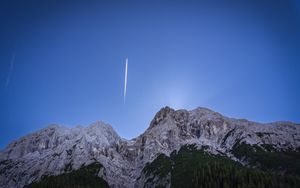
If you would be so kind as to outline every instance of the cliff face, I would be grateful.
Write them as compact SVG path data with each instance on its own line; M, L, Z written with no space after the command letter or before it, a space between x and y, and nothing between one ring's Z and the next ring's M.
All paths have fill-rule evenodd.
M145 177L142 171L146 164L153 161L161 154L168 156L175 150L179 150L182 146L193 144L199 148L205 147L206 151L212 154L220 154L228 157L243 164L247 163L246 158L237 154L237 149L241 144L252 147L251 146L267 150L266 146L277 151L294 151L298 152L300 148L300 125L288 122L279 122L267 124L262 124L244 120L229 118L205 108L199 108L190 111L184 110L176 110L166 107L159 111L151 122L149 128L141 135L131 140L127 140L120 138L110 125L101 122L97 122L87 127L67 128L55 125L46 128L29 135L23 137L18 140L11 143L0 153L0 187L7 188L17 188L40 180L42 176L49 175L58 175L67 173L98 161L104 168L98 176L106 180L111 187L140 187L144 185Z

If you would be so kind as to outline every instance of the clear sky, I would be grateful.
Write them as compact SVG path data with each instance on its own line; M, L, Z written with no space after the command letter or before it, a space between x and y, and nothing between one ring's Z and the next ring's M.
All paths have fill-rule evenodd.
M86 126L98 120L111 124L120 136L128 139L138 136L146 129L157 111L162 107L167 105L177 109L182 108L193 109L199 106L207 107L230 117L245 118L260 122L268 122L282 120L300 122L300 3L296 0L210 1L121 1L73 1L69 3L61 1L54 2L40 1L1 1L0 8L0 149L13 140L51 124L55 123L71 127L78 125ZM128 56L128 78L126 104L123 99L125 61Z

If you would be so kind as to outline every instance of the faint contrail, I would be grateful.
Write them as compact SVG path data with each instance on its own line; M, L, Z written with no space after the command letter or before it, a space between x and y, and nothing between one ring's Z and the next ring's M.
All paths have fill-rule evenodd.
M127 77L128 63L128 58L126 58L125 71L125 76L124 91L124 104L126 100L126 96L127 84Z
M15 58L15 55L13 54L10 64L10 66L6 81L5 87L6 89L9 85L11 77L13 70Z

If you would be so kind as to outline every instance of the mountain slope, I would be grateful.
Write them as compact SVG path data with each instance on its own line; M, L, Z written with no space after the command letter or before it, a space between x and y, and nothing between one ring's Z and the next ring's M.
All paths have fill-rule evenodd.
M68 128L57 126L50 126L11 143L0 154L0 187L8 188L13 187L22 187L31 183L39 181L45 176L57 176L67 173L71 173L87 165L97 162L103 166L103 170L98 175L112 187L143 187L147 178L144 171L145 165L155 161L162 154L168 157L173 152L187 145L193 145L199 149L204 147L206 152L213 155L221 155L246 166L283 174L299 175L300 125L289 122L279 122L267 124L262 124L245 120L229 118L205 108L199 108L190 111L184 110L175 110L165 106L156 114L149 127L143 134L131 140L127 140L120 138L110 125L101 122L97 122L87 127ZM170 177L163 179L152 177L154 181L170 186ZM271 156L273 163L268 161L264 156ZM288 162L278 163L282 159Z
M205 151L205 147L200 149L193 145L185 145L178 152L174 151L169 157L161 154L152 162L147 164L143 169L141 177L138 180L143 187L166 187L181 188L214 187L236 188L253 187L299 187L300 185L300 178L297 176L276 174L278 173L272 173L258 169L245 167L239 163L225 156L219 154L217 155Z
M40 187L48 188L46 187L53 188L87 188L85 187L94 188L108 188L109 186L106 181L99 177L98 176L98 175L103 167L102 165L96 162L93 163L86 166L84 166L79 169L72 172L63 174L56 176L46 176L42 177L41 181L32 183L29 185L25 186L25 188L42 188Z

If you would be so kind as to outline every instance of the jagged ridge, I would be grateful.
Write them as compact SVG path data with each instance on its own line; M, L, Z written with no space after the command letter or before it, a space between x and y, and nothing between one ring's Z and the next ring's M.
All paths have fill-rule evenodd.
M172 151L178 150L183 146L187 144L194 144L199 147L206 146L209 152L215 154L223 154L234 160L246 163L240 158L236 157L232 151L234 147L238 143L244 143L251 146L254 145L263 149L265 145L269 145L280 151L290 150L293 151L298 151L300 147L300 129L298 124L287 122L280 122L265 124L225 117L220 114L205 108L199 108L190 111L184 110L175 110L166 106L160 110L155 116L151 122L149 128L141 135L131 140L127 140L120 138L110 125L101 122L97 122L85 128L83 127L67 128L55 125L46 128L29 135L23 137L18 140L11 143L0 153L0 187L8 188L13 187L23 187L23 186L39 180L44 175L58 175L78 169L82 166L91 164L96 161L104 166L103 172L98 175L108 182L111 187L140 187L143 182L139 181L136 184L136 180L141 174L142 170L147 162L153 161L160 153L169 156Z

